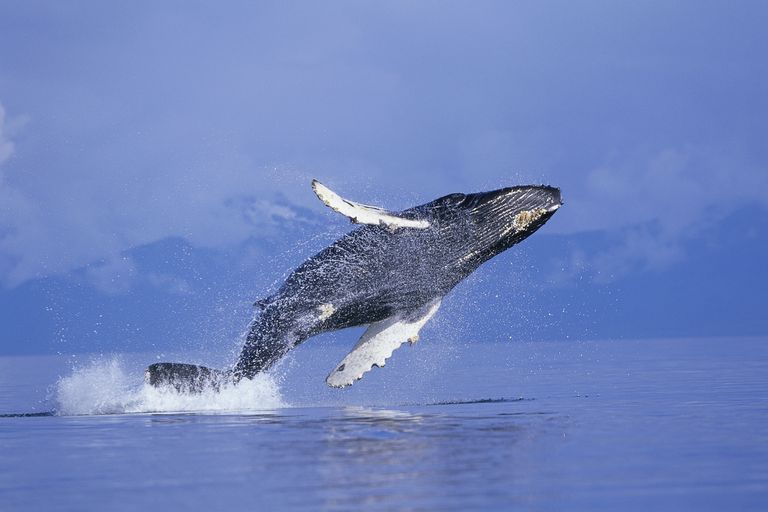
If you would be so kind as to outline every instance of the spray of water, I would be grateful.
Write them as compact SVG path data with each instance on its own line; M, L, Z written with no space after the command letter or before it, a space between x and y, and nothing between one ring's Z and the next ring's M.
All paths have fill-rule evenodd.
M278 384L272 375L266 374L257 375L253 380L241 382L238 386L224 386L219 391L208 389L196 394L180 393L171 387L157 388L143 382L143 376L127 372L118 357L96 359L84 367L73 370L72 374L59 380L55 389L56 413L62 415L87 415L164 412L231 412L244 413L285 407Z

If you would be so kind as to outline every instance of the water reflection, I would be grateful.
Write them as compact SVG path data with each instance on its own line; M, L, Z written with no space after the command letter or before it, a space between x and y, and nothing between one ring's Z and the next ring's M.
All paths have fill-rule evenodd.
M529 475L547 450L569 427L566 417L539 410L536 401L471 401L476 403L393 407L335 407L283 409L244 414L153 414L6 419L24 425L25 437L33 430L38 439L45 439L49 450L61 454L61 464L81 466L84 480L96 486L108 474L111 482L133 481L137 485L175 486L180 482L187 482L189 492L215 487L229 490L219 496L226 501L243 503L249 501L248 490L257 489L277 503L289 503L299 508L333 508L356 509L374 506L391 509L445 509L460 496L463 509L491 502L526 502L530 497ZM19 440L15 449L4 454L12 460L24 460L29 449Z
M338 417L325 423L323 440L317 466L318 489L325 507L360 507L409 503L416 508L438 502L445 503L444 498L469 484L481 474L486 490L489 485L504 494L514 493L515 482L528 463L517 456L519 445L534 442L552 428L547 421L557 415L536 413L532 415L504 410L494 410L501 406L484 404L462 407L448 406L425 413L423 407L416 409L344 408ZM521 496L525 496L525 488L520 488ZM562 420L557 428L565 426Z

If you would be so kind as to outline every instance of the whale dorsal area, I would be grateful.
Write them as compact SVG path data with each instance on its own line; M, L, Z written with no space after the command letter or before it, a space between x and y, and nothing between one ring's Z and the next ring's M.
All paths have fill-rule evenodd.
M360 224L379 225L385 226L391 229L402 228L426 229L431 225L426 220L408 219L378 207L357 203L346 199L340 196L316 180L312 180L312 188L317 196L322 202L335 211L349 218L352 222Z
M347 387L362 378L364 374L375 366L383 367L393 351L406 342L415 343L418 339L419 331L436 312L440 306L441 298L436 298L414 312L403 315L397 315L370 325L351 352L346 356L326 378L326 383L332 387Z

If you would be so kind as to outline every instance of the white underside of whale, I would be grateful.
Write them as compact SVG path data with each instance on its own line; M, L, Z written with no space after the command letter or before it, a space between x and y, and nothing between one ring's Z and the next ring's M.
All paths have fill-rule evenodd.
M426 229L431 225L425 220L409 219L401 217L384 209L347 200L316 180L312 180L312 187L316 195L322 202L335 211L348 217L353 223L385 226L390 229L405 228Z
M374 367L383 367L396 348L407 342L413 343L417 341L421 329L436 313L441 303L441 298L437 298L423 306L417 311L402 315L397 315L370 325L351 352L347 355L327 377L325 382L332 387L345 387L351 385Z

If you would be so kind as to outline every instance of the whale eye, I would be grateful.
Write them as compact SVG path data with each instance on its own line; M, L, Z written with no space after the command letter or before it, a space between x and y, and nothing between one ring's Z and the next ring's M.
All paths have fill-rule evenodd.
M345 364L340 365L337 369L337 372L342 372L345 368Z

